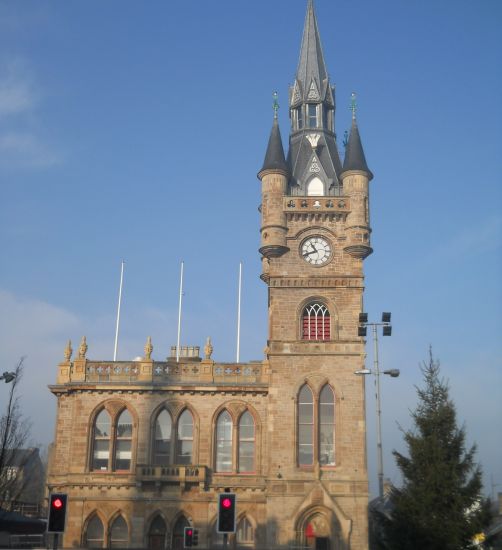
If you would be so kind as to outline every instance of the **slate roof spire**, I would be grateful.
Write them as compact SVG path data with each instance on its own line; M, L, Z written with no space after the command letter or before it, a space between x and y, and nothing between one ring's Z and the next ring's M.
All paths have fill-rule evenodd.
M288 174L288 168L286 163L283 145L278 120L278 111L279 107L277 99L277 92L274 92L274 115L273 124L270 135L267 149L263 166L259 173L260 175L263 171L270 170L279 171L285 174Z
M318 26L314 8L313 0L309 0L307 9L296 79L300 87L300 92L304 101L314 94L312 80L317 88L317 92L322 100L325 96L328 83L328 76L323 54Z
M353 170L364 171L368 173L370 180L373 176L367 165L357 124L356 115L356 109L355 94L352 93L351 109L352 111L352 123L346 147L343 168L343 172Z
M319 186L319 179L323 184L322 196L339 195L342 187L339 177L342 167L337 147L334 121L335 117L335 89L331 86L324 58L313 0L308 0L303 34L297 71L294 81L290 89L290 110L291 128L287 161L290 175L287 192L291 196L295 195L302 196L308 195L311 180L316 179L315 185Z

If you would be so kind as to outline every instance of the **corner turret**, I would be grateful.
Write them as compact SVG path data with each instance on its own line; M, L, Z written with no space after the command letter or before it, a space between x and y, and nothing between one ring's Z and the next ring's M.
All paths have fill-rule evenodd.
M286 245L286 236L287 230L285 214L283 210L283 198L285 194L288 178L288 171L277 116L278 107L277 100L277 94L274 93L274 119L263 166L257 177L262 181L262 202L260 208L262 218L261 225L261 245L259 252L266 258L280 257L290 249Z

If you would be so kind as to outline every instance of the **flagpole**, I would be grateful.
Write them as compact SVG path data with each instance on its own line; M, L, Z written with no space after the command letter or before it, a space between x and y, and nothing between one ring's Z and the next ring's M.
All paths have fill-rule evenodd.
M176 361L179 362L180 352L180 345L181 323L182 304L183 288L183 281L184 263L182 260L181 265L180 281L179 298L178 323L177 343L176 350Z
M123 281L124 267L125 262L122 259L121 266L121 270L119 290L119 295L117 313L116 328L115 337L114 352L113 361L117 361L118 339L119 332L120 316L122 296Z
M241 313L241 301L242 279L242 261L239 264L239 269L238 292L238 301L237 324L237 345L236 362L239 363L240 361L240 335Z

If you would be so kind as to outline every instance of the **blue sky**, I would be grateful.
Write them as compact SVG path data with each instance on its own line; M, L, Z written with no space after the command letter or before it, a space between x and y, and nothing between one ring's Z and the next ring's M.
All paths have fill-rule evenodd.
M19 356L27 355L22 391L24 411L32 418L34 440L48 444L54 431L55 399L48 390L69 337L76 348L81 335L87 335L91 359L111 359L121 259L126 261L119 358L129 359L141 354L147 336L152 335L155 359L165 358L176 339L179 262L186 262L182 343L202 346L207 336L213 337L215 360L232 361L235 357L235 332L238 262L244 261L241 360L262 359L266 336L266 287L259 279L259 183L255 176L261 166L272 121L272 92L278 90L283 139L288 135L287 91L296 71L306 3L302 0L235 2L225 0L69 2L38 0L0 2L0 358L2 370L13 367ZM403 447L398 423L406 429L415 400L414 384L420 383L419 363L426 358L429 344L440 361L470 442L476 441L488 493L492 478L502 492L502 213L501 168L502 132L501 94L502 6L498 0L469 1L317 0L316 8L327 67L337 88L336 128L340 138L350 124L350 93L357 92L359 126L369 166L376 176L370 186L374 254L366 260L366 309L375 321L383 310L393 312L394 336L381 340L382 368L401 368L400 379L382 379L384 458L386 476L400 482L390 450ZM376 491L373 383L368 379L368 442L372 491Z

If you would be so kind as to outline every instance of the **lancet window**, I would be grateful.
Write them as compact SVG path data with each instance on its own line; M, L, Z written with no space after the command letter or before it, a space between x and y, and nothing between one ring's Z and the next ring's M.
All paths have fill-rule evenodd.
M174 425L171 415L166 409L162 409L156 418L154 432L152 451L152 461L154 465L185 464L192 464L193 458L194 423L192 414L188 409L184 409Z
M126 408L116 417L114 424L108 411L103 408L96 417L92 429L91 469L95 471L125 471L130 470L132 461L132 450L133 424L131 414Z
M297 446L298 466L311 466L318 462L321 466L335 466L335 447L334 443L335 429L335 398L333 390L328 384L324 385L319 394L316 396L308 384L304 384L300 389L298 396L297 409L298 429Z
M215 460L217 472L227 473L236 472L243 473L254 472L256 468L255 463L255 446L256 438L255 421L252 414L246 410L240 417L235 425L230 414L226 409L218 415L216 422L215 443L216 453Z

